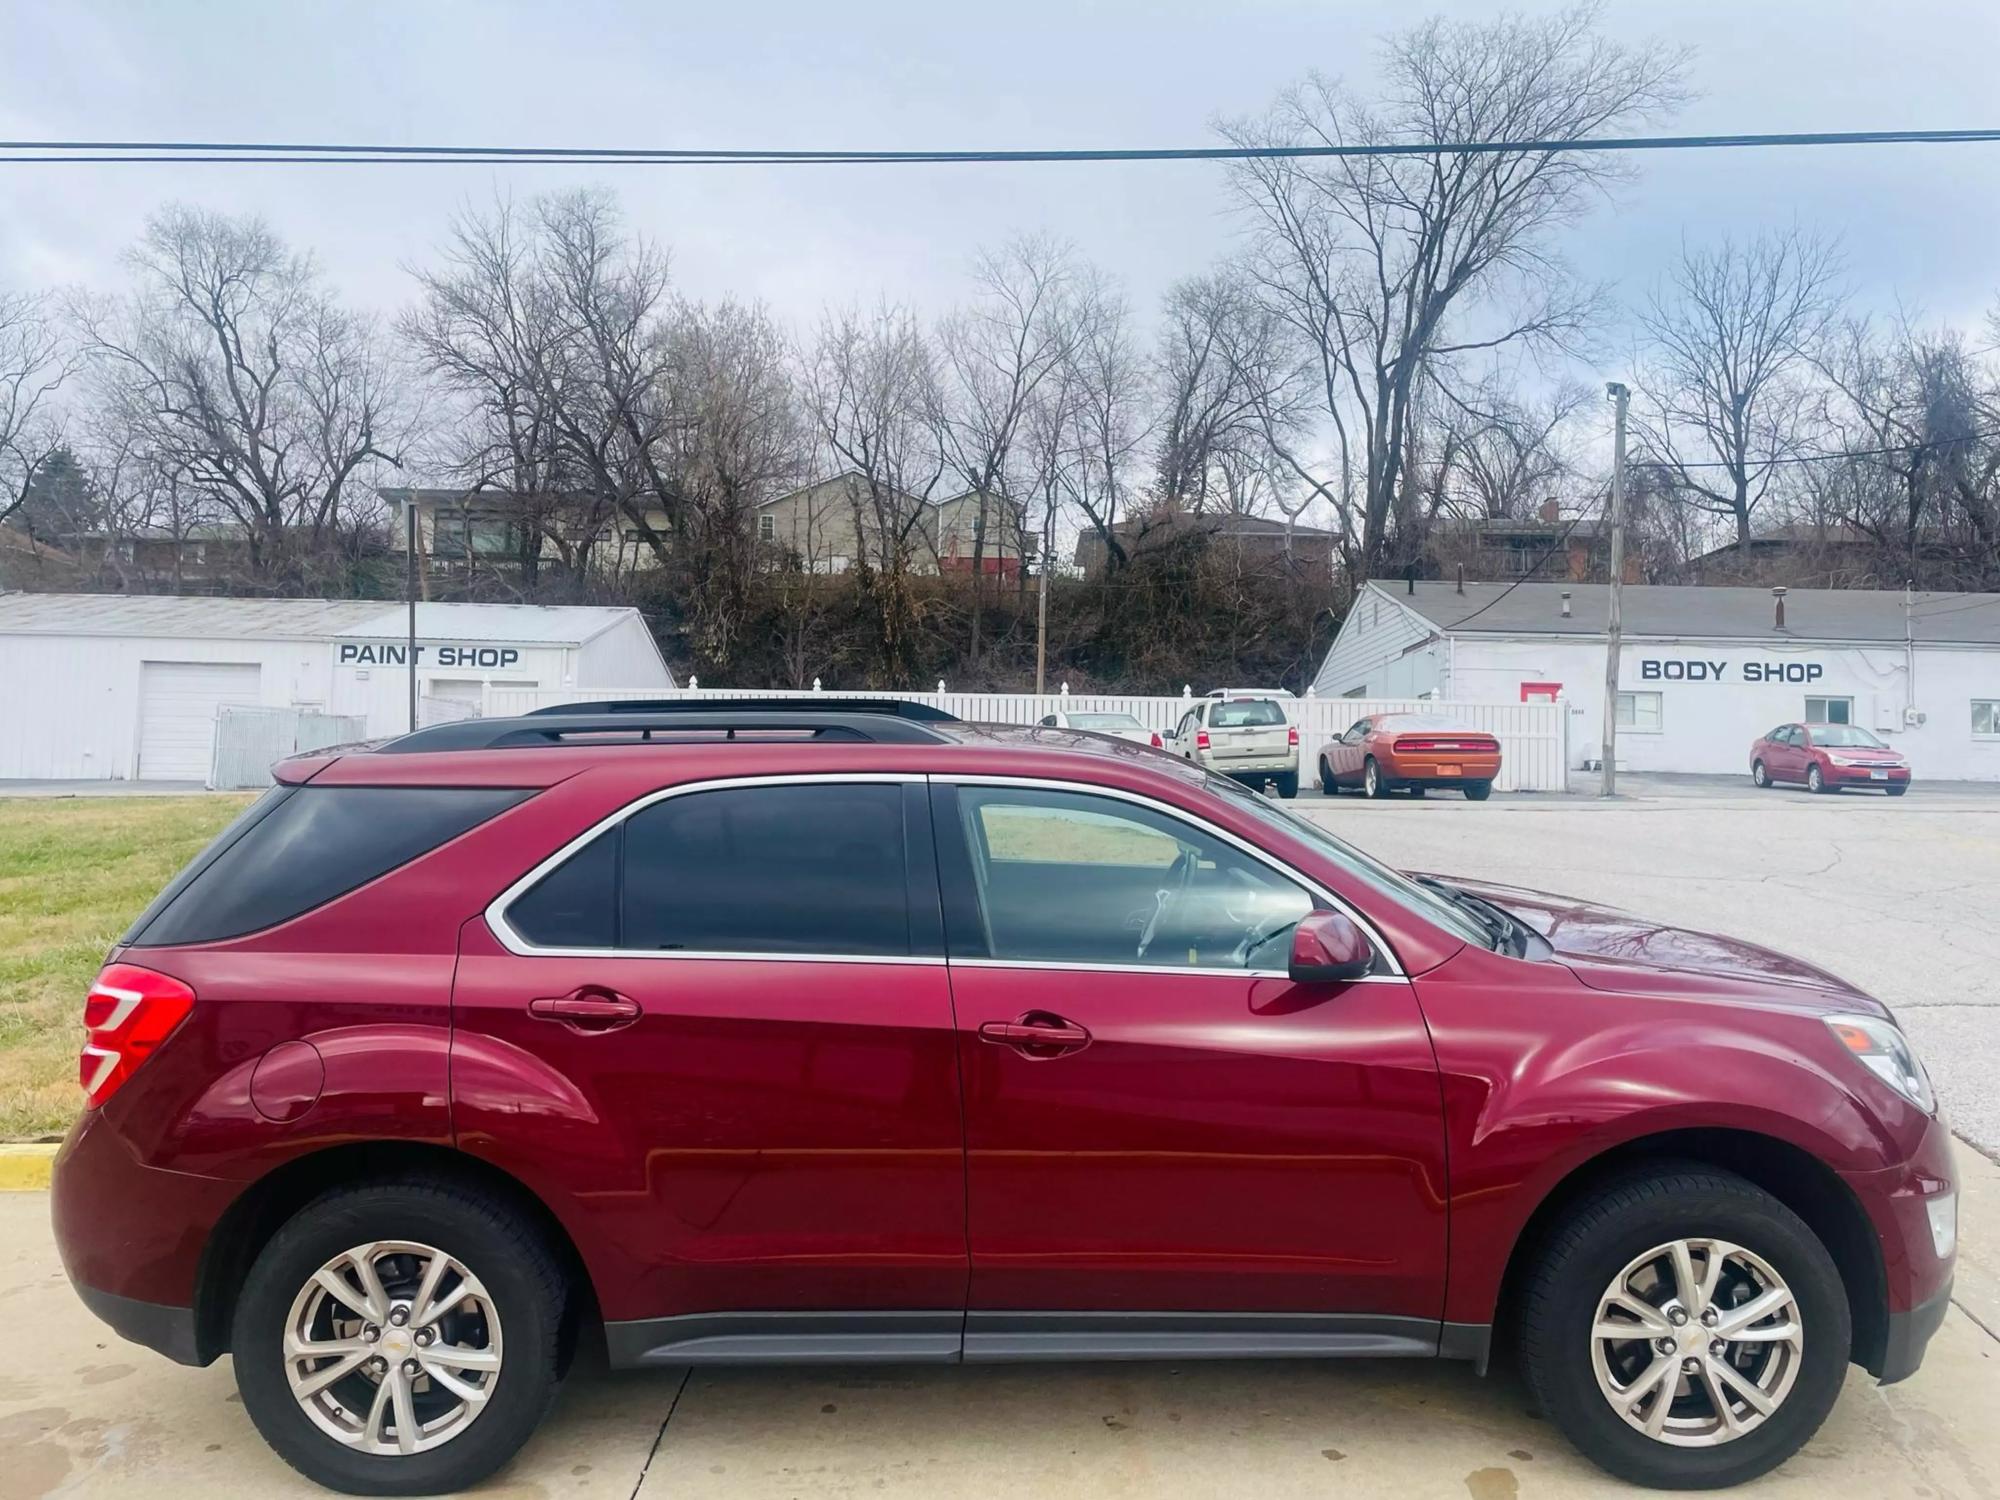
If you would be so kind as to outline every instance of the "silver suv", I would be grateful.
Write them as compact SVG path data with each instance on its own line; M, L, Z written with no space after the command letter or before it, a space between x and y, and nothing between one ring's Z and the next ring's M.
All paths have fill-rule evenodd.
M1275 783L1280 797L1295 798L1298 788L1299 736L1285 706L1291 694L1267 690L1233 689L1218 691L1192 703L1166 741L1165 749L1260 789L1267 782Z

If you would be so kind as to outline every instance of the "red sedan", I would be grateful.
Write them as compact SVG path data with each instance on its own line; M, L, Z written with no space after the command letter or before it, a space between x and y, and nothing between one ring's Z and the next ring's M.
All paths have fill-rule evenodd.
M1754 784L1765 788L1778 783L1802 783L1815 793L1834 793L1851 786L1878 789L1897 797L1907 790L1912 776L1906 758L1865 728L1849 724L1819 723L1783 724L1755 742L1751 751L1751 773Z

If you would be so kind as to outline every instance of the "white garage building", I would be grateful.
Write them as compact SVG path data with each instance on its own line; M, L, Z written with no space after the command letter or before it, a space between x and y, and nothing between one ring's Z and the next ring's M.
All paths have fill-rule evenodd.
M1624 590L1617 760L1621 769L1745 774L1752 740L1785 721L1824 720L1862 724L1908 755L1918 779L2000 780L2000 594L1627 585ZM1315 695L1475 702L1559 700L1570 704L1567 756L1572 769L1600 756L1608 586L1577 583L1464 583L1391 580L1365 585L1313 683Z
M393 734L409 727L408 606L378 601L345 601L0 593L0 778L202 781L209 777L218 711L228 705L288 708L358 719L367 738ZM675 684L642 617L631 608L424 603L417 605L415 664L423 718L456 717L475 710L488 687L671 689Z

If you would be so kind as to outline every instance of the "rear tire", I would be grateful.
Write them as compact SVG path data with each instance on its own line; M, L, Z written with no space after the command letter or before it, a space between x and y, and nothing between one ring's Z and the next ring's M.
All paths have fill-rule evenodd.
M245 1409L270 1446L290 1465L321 1486L357 1495L429 1495L473 1487L513 1458L546 1414L558 1390L560 1333L568 1294L564 1276L544 1237L499 1199L443 1178L410 1177L334 1190L308 1204L278 1230L253 1264L233 1313L232 1350L238 1387ZM370 1395L389 1379L365 1367L328 1387L321 1399L334 1409L315 1416L293 1388L294 1363L286 1351L300 1307L312 1295L316 1274L355 1249L386 1245L434 1248L476 1278L481 1298L462 1301L427 1330L406 1310L397 1326L382 1325L368 1346L388 1348L391 1335L425 1345L405 1352L428 1359L453 1347L491 1354L491 1373L470 1375L489 1391L459 1428L433 1446L412 1452L369 1452L361 1442L343 1441L321 1426L322 1420L366 1423ZM424 1373L411 1382L412 1429L423 1439L455 1402L451 1389ZM360 1320L362 1314L328 1298L318 1317ZM390 1299L406 1292L378 1269L376 1277ZM395 1422L392 1402L377 1434L386 1445ZM462 1384L476 1366L445 1365ZM334 1323L309 1338L342 1337ZM401 1265L393 1249L376 1266ZM474 1334L461 1333L464 1318L474 1318ZM358 1274L341 1273L351 1288L362 1282ZM449 1301L450 1280L436 1289Z
M1279 796L1284 799L1293 799L1297 797L1299 786L1299 776L1296 769L1274 778Z
M1844 1378L1851 1342L1850 1312L1838 1270L1824 1246L1791 1210L1742 1178L1698 1164L1661 1163L1608 1182L1573 1205L1544 1240L1523 1292L1520 1342L1524 1374L1539 1405L1581 1452L1616 1477L1656 1488L1716 1488L1746 1482L1780 1465L1814 1435L1831 1409ZM1791 1299L1755 1321L1767 1338L1792 1323L1798 1342L1724 1341L1725 1355L1712 1358L1705 1320L1682 1312L1678 1326L1667 1321L1682 1299L1673 1292L1671 1255L1651 1256L1680 1242L1701 1255L1688 1266L1702 1282L1713 1257L1725 1251L1708 1308L1726 1325L1731 1310L1779 1284ZM1648 1303L1655 1324L1634 1340L1600 1339L1594 1331L1605 1318L1626 1326L1627 1311L1605 1312L1612 1289L1632 1290L1634 1265L1661 1290L1627 1300ZM1761 1420L1749 1398L1732 1393L1724 1398L1738 1430L1731 1436L1713 1393L1732 1384L1705 1372L1722 1364L1773 1406ZM1646 1381L1656 1359L1669 1360L1664 1395L1648 1395ZM1664 1399L1660 1436L1643 1430ZM1677 1348L1664 1354L1651 1335ZM1681 1371L1691 1354L1697 1374Z
M1463 789L1465 797L1472 801L1486 801L1492 794L1492 784L1489 780L1467 783Z
M1382 775L1379 765L1374 757L1370 756L1365 760L1363 771L1362 786L1363 795L1371 799L1380 799L1387 796L1389 789L1386 779Z

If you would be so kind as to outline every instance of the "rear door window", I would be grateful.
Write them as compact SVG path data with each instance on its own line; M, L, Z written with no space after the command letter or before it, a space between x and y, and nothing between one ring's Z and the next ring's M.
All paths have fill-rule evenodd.
M639 951L899 956L912 952L903 790L899 784L812 784L726 788L671 797L639 810L624 822L619 947Z
M220 836L141 916L123 940L130 945L154 947L218 941L243 935L287 921L378 878L462 834L533 794L513 789L350 787L276 788Z

